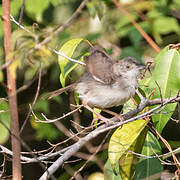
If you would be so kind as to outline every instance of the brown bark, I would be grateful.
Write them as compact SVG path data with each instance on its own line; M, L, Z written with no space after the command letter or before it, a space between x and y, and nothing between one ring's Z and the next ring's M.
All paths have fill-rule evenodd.
M8 97L9 105L11 124L11 139L13 156L12 161L12 170L13 180L18 180L22 179L21 170L20 154L21 150L20 140L19 133L18 111L17 104L16 85L16 81L14 76L13 78L11 71L10 73L10 65L7 69L7 77ZM6 61L12 61L12 57L8 58L9 55L11 51L11 31L10 12L10 0L3 0L2 2L3 14L2 19L3 23L4 37L4 44Z

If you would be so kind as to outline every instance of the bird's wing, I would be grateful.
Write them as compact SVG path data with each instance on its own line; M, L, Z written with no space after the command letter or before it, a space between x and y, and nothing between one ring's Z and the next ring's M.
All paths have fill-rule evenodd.
M96 47L90 49L90 55L85 57L84 59L85 61L87 70L92 76L95 80L100 82L104 84L111 84L114 80L114 75L112 70L112 66L114 62L114 61L107 53L100 49Z

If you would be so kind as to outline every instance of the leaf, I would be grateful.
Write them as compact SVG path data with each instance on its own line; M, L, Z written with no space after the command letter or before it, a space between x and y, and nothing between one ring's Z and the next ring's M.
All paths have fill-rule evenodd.
M36 139L40 141L40 140L44 139L48 139L50 141L54 140L60 136L61 134L62 133L58 130L51 124L40 123L35 121L34 116L32 116L30 120L32 126L36 131ZM40 120L44 120L44 118L39 114L41 113L36 113L36 115Z
M11 13L13 16L17 15L18 12L19 14L19 10L22 5L23 0L11 0Z
M127 113L128 112L132 109L136 107L136 106L133 101L132 98L128 100L123 106L123 113Z
M8 132L7 128L10 128L10 120L9 107L8 102L4 101L1 100L0 103L0 112L1 110L0 115L0 144L3 144L8 140L9 136L9 130Z
M59 51L64 53L66 56L71 57L72 57L73 54L77 46L82 40L85 40L82 38L76 38L78 39L73 39L68 41L61 47ZM65 58L61 56L58 56L58 61L61 72L60 77L60 81L63 87L65 86L65 81L67 76L70 72L71 71L66 71L65 73L65 68L69 61ZM76 67L73 67L71 70L75 68ZM77 66L75 63L75 65Z
M174 49L169 49L167 46L165 49L161 51L159 55L155 58L155 68L152 74L152 78L149 84L150 88L154 88L155 90L154 94L153 99L163 97L161 98L166 98L171 97L177 95L177 94L180 89L180 70L179 72L180 66L180 56L178 51ZM156 126L156 129L161 133L163 129L167 123L172 114L175 109L177 103L172 103L174 104L168 104L162 111L162 113L158 114L152 116L152 119Z
M103 16L105 12L105 3L102 1L93 0L87 3L87 7L89 11L90 16L93 18L95 18L95 17L97 14L100 20Z
M4 75L2 70L0 70L0 82L3 82L4 80Z
M152 32L155 38L155 39L158 43L162 43L162 40L160 35L162 34L163 35L173 32L175 32L179 35L180 35L180 31L178 22L175 18L162 16L158 16L160 17L156 18L152 25L152 28L153 32Z
M93 0L92 2L88 2L87 5L88 10L90 15L90 17L94 18L96 14L96 9L94 5L94 4Z
M137 120L124 125L116 130L113 134L111 138L109 143L108 154L111 165L114 172L117 173L116 168L117 163L119 162L120 172L121 176L123 180L127 179L131 179L134 173L135 169L135 164L134 164L136 159L134 155L130 152L128 151L139 152L140 154L144 141L146 132L146 128L147 121L140 119L142 120Z
M9 70L13 78L16 79L16 71L19 66L20 68L20 65L21 63L19 59L15 59L17 60L14 60L12 64L9 66Z
M50 113L50 109L49 102L48 100L40 99L38 99L38 100L34 106L33 109L37 111L43 111L45 113Z
M34 55L40 56L42 57L46 57L49 56L47 57L51 56L51 52L50 51L46 46L42 46L41 48L35 51Z
M35 19L36 21L41 22L42 22L42 18L43 12L48 8L50 1L50 0L26 0L25 3L25 8L27 13L30 17Z
M140 60L142 57L142 49L130 46L126 46L128 47L123 48L121 54L121 58L126 58L124 57L130 56L135 57L135 58Z
M109 159L108 159L105 164L104 171L104 180L122 180L122 179L119 172L119 168L117 165L116 168L117 175L115 175L111 166L110 161Z
M142 159L137 165L136 169L135 180L144 179L151 179L152 176L156 174L156 175L159 174L159 177L163 169L163 165L161 163L158 158L145 158L147 159L142 158ZM145 142L143 147L142 154L148 156L153 156L161 154L161 147L156 137L150 132L148 132L146 138Z

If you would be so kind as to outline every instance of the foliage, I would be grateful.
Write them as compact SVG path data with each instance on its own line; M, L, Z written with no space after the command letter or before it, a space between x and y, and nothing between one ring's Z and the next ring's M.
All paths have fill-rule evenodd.
M61 25L65 24L82 1L62 0L26 0L22 25L26 30L19 28L12 22L12 51L11 55L15 60L10 66L11 72L17 80L17 87L27 84L37 76L40 66L43 70L42 82L40 94L60 87L64 87L68 84L74 82L83 71L81 66L53 53L52 49L57 49L61 52L65 53L68 57L74 57L82 62L84 56L87 55L87 41L95 44L99 43L113 56L113 51L114 47L120 47L120 53L116 55L116 59L120 59L127 56L132 56L144 63L146 58L155 58L155 64L152 68L152 78L147 72L145 79L140 81L140 87L144 97L148 97L149 93L154 92L150 99L173 97L178 93L180 85L180 55L178 50L169 48L168 44L177 43L180 39L180 32L179 21L177 13L180 8L180 0L169 0L131 1L124 4L122 3L134 20L136 20L142 29L152 37L158 45L162 47L161 52L157 55L130 21L127 15L125 15L118 9L114 8L111 0L96 1L96 0L88 1L87 5L69 27L56 36L52 36L53 32ZM163 167L158 159L154 158L139 158L128 151L133 151L148 156L159 155L163 153L158 138L146 129L147 122L143 120L137 120L115 130L109 141L108 153L109 157L106 163L104 173L105 179L126 179L132 177L136 179L144 179L162 171ZM66 94L55 98L51 101L39 98L33 108L33 110L40 120L43 120L42 112L48 116L53 118L63 114L66 111L70 111L68 106L69 96ZM6 98L5 88L6 78L5 71L0 69L0 93L1 97L0 106L0 144L5 144L10 136L7 128L10 128L9 109L8 102L3 98ZM36 122L33 116L30 119L31 128L35 131L35 140L39 141L46 139L50 141L59 141L59 137L64 138L63 133L56 128L55 125ZM169 121L176 111L177 103L172 103L161 109L161 112L153 115L152 120L156 129L162 134ZM28 104L31 103L36 91L33 85L29 94L25 91L19 95L19 106L29 110ZM15 19L18 19L23 0L11 0L11 13ZM81 121L83 125L88 126L89 120L91 115L83 111L81 113ZM73 133L78 133L70 123L71 117L61 122L65 127L73 129ZM125 104L124 113L137 106L130 100ZM51 41L37 49L36 45L52 35ZM2 22L0 20L0 43L3 44L3 30ZM0 45L0 58L4 59L3 45ZM26 113L22 110L20 113L23 120ZM0 15L2 15L2 8L0 3ZM77 93L75 99L78 104ZM140 102L134 97L138 105ZM6 62L1 60L0 65ZM155 107L155 106L146 109L146 111ZM83 164L77 163L79 167Z
M8 140L9 134L8 128L10 127L10 118L9 111L8 102L4 100L1 100L0 103L0 112L1 110L0 117L0 130L1 134L0 139L0 144L3 144Z
M169 49L169 47L166 47L155 59L155 68L150 82L149 83L149 87L155 89L154 96L153 94L153 99L156 98L164 98L171 97L177 95L179 90L180 84L180 71L179 73L180 65L180 55L178 51L174 49ZM152 120L156 125L157 130L161 133L163 129L172 115L176 107L177 103L167 105L164 109L162 109L161 113L152 116Z

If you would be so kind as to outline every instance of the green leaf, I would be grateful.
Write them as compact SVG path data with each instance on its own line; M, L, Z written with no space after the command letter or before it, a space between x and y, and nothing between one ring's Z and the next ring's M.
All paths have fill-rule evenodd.
M54 6L58 6L58 5L67 3L69 0L51 0L51 2L53 5Z
M177 94L180 89L180 56L178 51L174 49L170 49L167 47L163 50L162 50L155 60L155 68L152 75L152 78L149 84L150 88L154 88L155 90L154 94L153 99L163 97L161 98L166 98L171 97L177 95ZM168 104L162 111L162 113L158 114L152 116L152 119L156 126L156 129L161 133L172 114L175 109L177 103L172 103L174 104Z
M156 41L159 43L162 43L161 34L163 35L173 32L175 32L180 35L180 31L178 22L175 18L169 17L161 16L157 18L156 18L152 25L152 32Z
M158 158L145 158L147 159L142 158L142 159L138 164L136 168L135 180L144 179L151 179L152 176L155 175L155 174L160 176L161 173L163 169L163 165L161 163ZM146 138L145 142L143 147L142 154L148 156L153 156L161 154L161 147L156 137L150 132L148 132ZM161 177L158 177L155 179L159 178Z
M13 16L17 15L18 12L19 14L19 10L22 5L23 0L11 0L11 13Z
M94 5L94 2L88 2L87 5L87 7L89 11L90 16L93 18L95 17L96 13L96 9Z
M134 108L136 107L136 106L133 101L132 98L128 100L123 106L123 113L127 113L128 112Z
M57 138L61 135L61 132L58 130L51 124L42 123L36 122L34 116L31 116L31 117L30 121L32 126L36 131L36 139L38 140L47 139L51 141L56 139ZM38 112L43 112L47 114L50 112L49 101L47 100L42 99L38 99L38 100L35 105L33 109L34 109L36 115L42 122L43 120L45 121L41 114ZM56 98L58 98L57 96ZM42 95L43 97L43 94Z
M117 175L115 175L111 166L110 160L108 159L105 164L104 171L104 180L122 180L121 176L120 175L119 168L117 165L116 168Z
M120 58L124 58L128 56L130 56L134 57L139 60L142 58L142 47L141 49L137 47L128 46L124 48L123 47Z
M151 80L151 78L145 78L143 79L142 79L138 81L139 85L140 88L138 89L140 89L144 92L142 93L141 94L145 97L146 97L153 93L153 88L151 88L150 89L149 84Z
M145 127L146 127L147 121L140 119L142 120L137 120L124 125L116 130L113 134L111 138L109 143L108 154L111 165L114 172L117 173L116 168L117 163L119 162L120 172L121 176L123 180L130 179L133 177L135 169L136 157L130 152L129 151L137 152L141 153L142 148L145 138L146 131L147 131Z
M3 144L8 140L9 136L9 131L8 132L7 128L9 129L10 127L10 120L9 107L8 102L4 100L5 101L1 100L0 103L0 112L1 110L0 115L0 144Z
M76 38L78 39L73 39L68 41L61 47L59 51L64 53L66 56L71 57L72 57L73 54L76 48L79 44L81 42L85 39L81 38ZM71 66L71 70L67 71L67 69L65 72L65 68L69 61L65 58L61 56L58 56L58 61L61 72L60 77L60 81L63 87L65 86L65 81L68 74L78 65L75 64L72 68Z
M103 16L105 12L105 3L102 1L93 0L87 3L87 7L89 11L90 16L93 18L95 18L95 17L97 14L100 20Z
M51 0L26 0L25 3L25 9L27 13L31 18L33 17L36 21L41 22L42 22L43 19L42 18L43 12L48 8L50 1Z
M4 80L4 75L2 70L0 70L0 82L3 82Z
M40 123L35 121L34 116L32 116L30 120L32 126L36 131L36 139L40 141L40 140L44 139L48 139L50 141L54 140L60 136L61 134L61 132L55 128L52 124ZM36 115L39 119L43 121L44 119L40 113L36 113Z
M46 113L49 113L50 112L49 101L47 100L42 99L38 99L38 100L34 106L34 108L33 109L37 111L42 111Z

